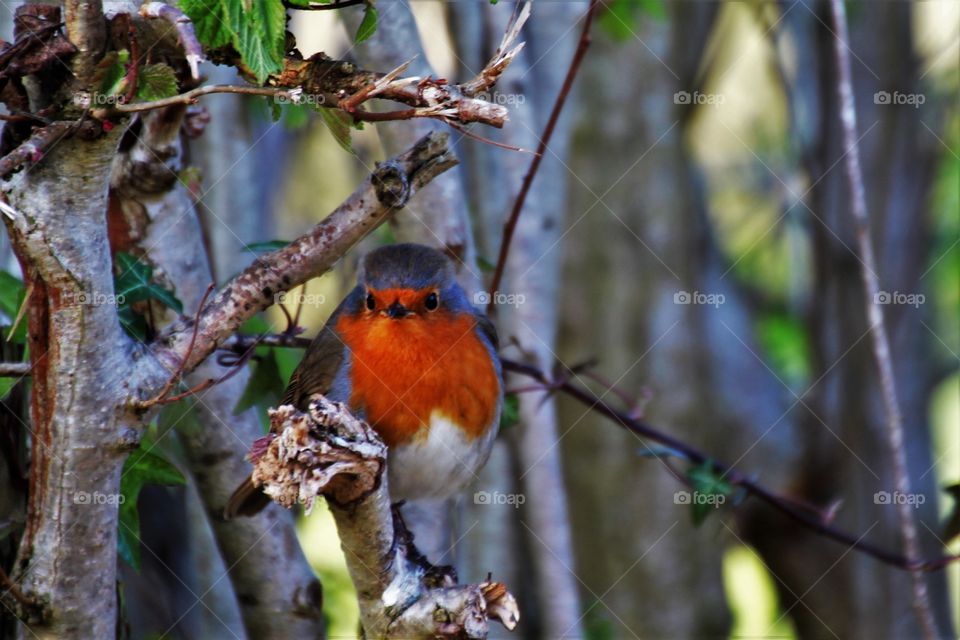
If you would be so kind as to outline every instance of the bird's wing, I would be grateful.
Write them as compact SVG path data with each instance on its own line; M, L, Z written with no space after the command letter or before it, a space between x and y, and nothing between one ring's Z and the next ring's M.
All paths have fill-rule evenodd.
M487 316L480 313L476 313L475 316L478 322L478 327L486 338L489 340L495 354L499 349L499 340L496 328L494 324Z
M337 321L346 308L355 302L358 289L354 289L341 303L330 317L324 327L319 331L292 375L280 404L291 404L302 410L306 410L311 394L327 394L344 361L345 345L335 328Z

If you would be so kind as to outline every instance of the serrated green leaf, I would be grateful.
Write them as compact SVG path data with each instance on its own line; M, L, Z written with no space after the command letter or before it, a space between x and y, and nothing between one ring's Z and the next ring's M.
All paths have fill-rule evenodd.
M159 63L145 66L139 71L136 96L145 101L152 101L173 96L178 93L178 86L175 71L169 66L163 63Z
M327 128L341 147L346 151L352 153L351 126L352 118L343 111L318 106L316 109L320 114L323 121Z
M147 484L174 485L185 484L185 479L176 467L160 456L144 449L142 445L127 458L123 468L120 491L122 498L119 507L118 554L135 569L139 571L140 565L140 522L137 504L142 487Z
M202 45L207 48L218 48L233 43L234 32L229 28L227 4L226 0L179 0L179 7L193 22L195 32Z
M245 64L262 84L270 74L281 70L284 62L285 28L286 13L281 0L258 0L245 7L243 3L235 1L228 3L229 24L234 33L233 44L241 56Z
M254 253L262 253L272 251L286 247L290 241L282 240L271 240L269 241L265 241L248 244L244 247L244 251Z
M156 300L180 314L183 310L182 304L171 291L152 281L153 267L129 254L120 252L116 256L118 274L115 279L115 288L118 299L123 301L119 305L122 309L133 303L152 299Z
M370 1L366 6L363 18L357 30L354 40L355 44L359 44L367 40L376 32L378 19L378 12L375 6Z

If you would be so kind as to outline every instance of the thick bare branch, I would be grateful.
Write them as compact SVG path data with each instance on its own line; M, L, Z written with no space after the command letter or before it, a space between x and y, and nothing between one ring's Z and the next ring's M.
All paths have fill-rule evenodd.
M384 638L487 637L489 618L497 619L509 629L515 628L520 615L515 601L504 585L490 581L475 585L455 585L448 577L443 584L435 584L431 567L394 526L386 475L387 448L373 429L342 406L316 394L306 414L287 404L271 411L272 435L255 444L254 482L264 485L266 493L285 506L304 503L309 512L318 496L326 497L334 515L351 577L358 593L362 625L367 637Z
M192 370L226 339L233 334L246 319L275 302L274 296L326 271L352 246L405 204L414 193L431 180L455 164L447 146L448 138L445 134L430 134L405 153L378 165L376 169L346 201L313 229L284 248L262 256L224 287L203 310L199 317L199 327L193 350L189 350L193 329L192 322L183 319L171 326L158 341L156 354L174 371L186 357L185 371Z

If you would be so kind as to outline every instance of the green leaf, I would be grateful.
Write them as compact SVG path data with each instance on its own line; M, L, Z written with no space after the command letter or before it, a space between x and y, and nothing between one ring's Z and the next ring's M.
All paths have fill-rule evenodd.
M703 464L689 469L686 474L691 486L693 494L690 500L692 518L695 526L699 526L704 521L711 511L715 510L718 506L726 502L726 498L734 493L734 487L724 478L717 474L712 461L706 460Z
M0 377L0 400L4 400L9 393L15 385L19 382L20 378L16 377Z
M153 282L152 277L153 270L152 266L129 254L120 252L116 254L116 262L118 273L115 279L115 288L119 305L123 308L133 303L152 299L156 300L179 313L183 313L183 305L175 296L173 292Z
M5 315L8 322L0 321L0 325L3 329L0 333L0 339L7 340L8 326L11 326L19 311L23 302L25 294L25 289L20 279L5 271L0 271L0 314ZM26 318L22 318L14 334L9 340L18 344L26 343L26 329L27 325Z
M271 73L279 72L283 68L284 57L286 13L281 0L257 0L248 4L234 0L227 7L230 26L234 33L233 44L240 54L245 64L262 84Z
M286 128L290 130L296 130L305 127L309 122L309 107L299 104L285 104L282 109L283 115L283 123Z
M178 93L178 86L175 71L169 66L163 63L144 66L139 73L137 87L137 97L145 101L152 101L173 96Z
M122 93L124 88L124 80L126 73L126 66L129 61L129 51L125 50L107 52L97 66L95 76L99 78L99 93L105 96L112 96Z
M352 153L351 128L351 123L352 119L349 115L342 111L318 106L316 109L320 114L323 121L326 126L340 146L346 151Z
M226 0L179 0L179 7L193 22L195 32L200 42L207 48L219 48L233 43L234 32L229 28L227 4Z
M140 523L137 505L140 492L143 486L147 484L172 485L185 484L185 479L176 467L160 456L144 449L142 445L133 452L124 464L121 480L121 499L119 509L118 552L125 561L138 571L140 566Z
M509 428L514 425L519 421L519 397L515 394L509 394L504 397L500 420L500 430L502 431Z
M359 44L367 40L376 32L378 19L378 12L375 6L369 1L366 6L363 18L359 26L354 39L355 44Z
M244 251L252 253L262 253L281 249L287 246L291 242L284 240L271 240L267 241L257 242L248 244L244 247Z
M601 28L609 34L615 41L623 41L636 37L638 15L643 14L660 21L665 20L667 16L666 10L663 0L616 0L606 5L606 11L602 12L598 19Z
M197 433L202 426L195 410L198 401L194 398L188 397L164 406L159 412L156 423L159 433L163 434L172 429L176 429L179 433L192 434Z
M258 347L258 359L251 363L252 373L249 379L247 386L234 409L233 415L237 415L256 405L275 406L279 401L285 389L285 384L280 372L275 354L268 347L262 355Z

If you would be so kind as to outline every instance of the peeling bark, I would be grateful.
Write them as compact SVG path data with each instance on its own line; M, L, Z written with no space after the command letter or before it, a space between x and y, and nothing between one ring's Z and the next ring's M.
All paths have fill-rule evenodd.
M116 595L117 495L124 456L139 441L139 418L124 408L133 366L130 358L131 344L121 330L113 305L95 303L114 294L104 216L107 193L106 178L120 131L90 142L71 137L52 149L42 164L19 174L2 186L17 213L13 220L5 219L14 249L36 289L29 309L32 340L33 401L33 439L28 521L12 578L23 585L23 590L46 603L43 619L29 618L24 634L45 637L112 637L117 618Z
M271 411L272 435L261 440L255 462L254 483L263 484L266 493L287 507L303 502L308 512L321 495L326 497L334 515L351 578L358 593L362 623L366 638L487 638L489 618L498 620L509 629L515 628L519 614L515 601L504 585L488 581L474 585L456 585L449 575L437 574L438 568L428 564L401 531L396 529L385 472L387 448L370 426L350 414L345 407L315 394L306 415L288 404Z

